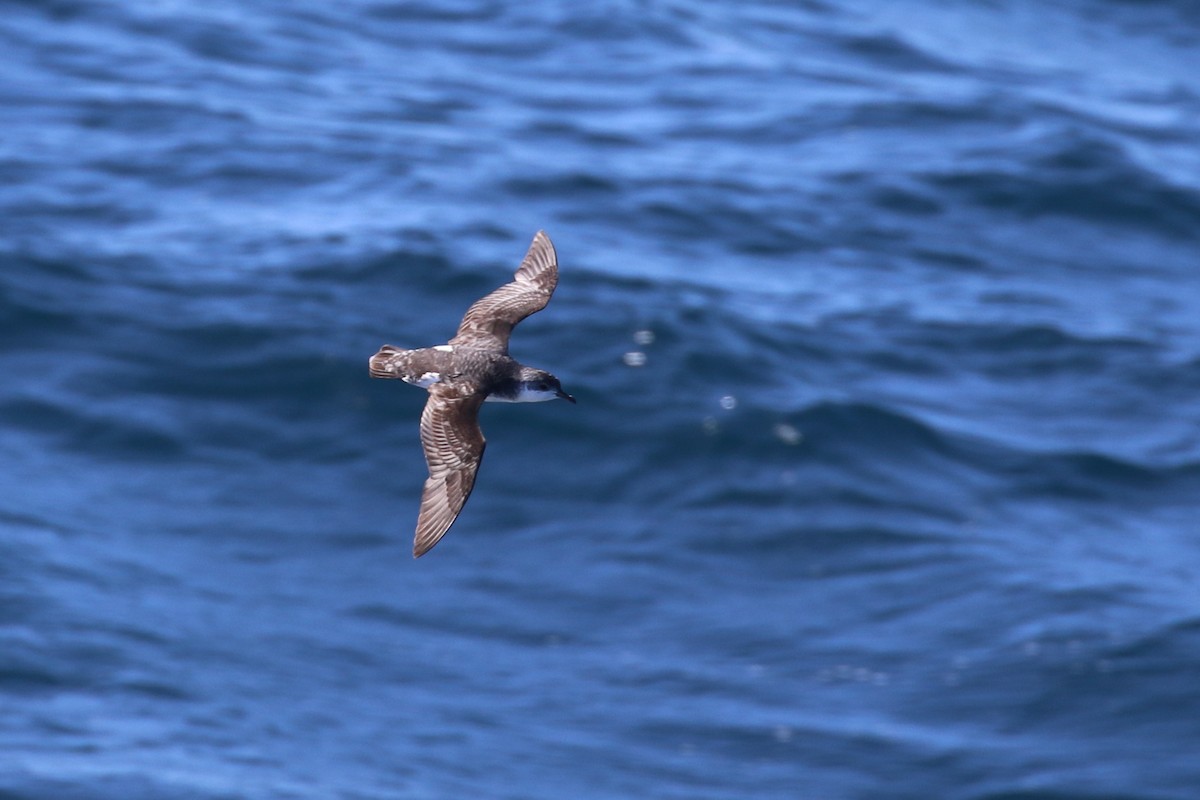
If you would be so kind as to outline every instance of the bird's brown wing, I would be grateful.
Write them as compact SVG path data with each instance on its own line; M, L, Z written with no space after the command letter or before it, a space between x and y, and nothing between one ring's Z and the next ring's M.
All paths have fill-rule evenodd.
M420 434L429 473L424 485L414 543L414 557L419 557L432 548L447 532L461 511L473 488L477 471L485 448L485 440L478 422L478 414L484 398L482 394L464 394L443 384L435 384L429 388L429 396L420 420Z
M511 331L519 322L547 305L556 287L558 279L557 259L553 245L544 231L539 231L535 236L521 264L515 273L515 279L472 304L462 319L455 337L449 341L451 345L468 344L507 352Z

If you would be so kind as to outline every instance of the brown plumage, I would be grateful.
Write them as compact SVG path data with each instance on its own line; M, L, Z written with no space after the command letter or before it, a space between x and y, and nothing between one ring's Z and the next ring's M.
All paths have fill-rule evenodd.
M470 305L454 337L448 344L409 351L386 344L369 360L371 377L397 379L429 389L429 396L420 421L420 435L429 473L423 490L414 543L414 557L422 556L445 535L463 508L473 488L486 443L478 422L479 409L484 401L535 402L560 398L575 402L551 373L522 365L508 355L509 337L516 324L547 305L557 284L557 259L549 236L539 230L512 281Z
M473 488L486 443L478 422L478 414L485 397L477 392L464 394L450 386L439 384L429 387L430 397L425 406L420 421L420 436L430 474L424 484L414 542L414 557L419 557L433 547L449 529L461 511Z
M449 341L451 345L466 344L477 346L486 343L487 347L507 353L511 331L521 320L546 307L557 285L558 277L556 254L551 241L544 231L539 231L535 236L525 257L515 273L515 279L472 304L463 317L455 337Z

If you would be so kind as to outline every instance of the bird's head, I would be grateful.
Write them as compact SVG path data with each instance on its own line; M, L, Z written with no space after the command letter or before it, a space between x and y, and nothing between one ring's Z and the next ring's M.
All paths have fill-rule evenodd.
M558 399L565 399L573 404L577 401L562 389L560 382L555 376L547 372L531 368L524 368L520 374L517 402L540 402Z

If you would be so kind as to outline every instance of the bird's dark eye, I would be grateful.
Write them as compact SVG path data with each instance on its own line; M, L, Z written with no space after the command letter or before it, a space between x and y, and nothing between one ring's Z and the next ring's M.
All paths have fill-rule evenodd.
M538 384L537 389L540 391L547 391L549 388L548 384L543 382L543 383Z

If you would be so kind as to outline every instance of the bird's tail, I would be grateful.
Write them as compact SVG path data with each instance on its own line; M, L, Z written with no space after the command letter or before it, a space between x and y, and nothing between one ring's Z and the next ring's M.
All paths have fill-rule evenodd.
M383 345L377 353L370 358L369 365L370 376L374 378L393 379L401 379L403 374L399 367L398 358L409 351L390 345Z

